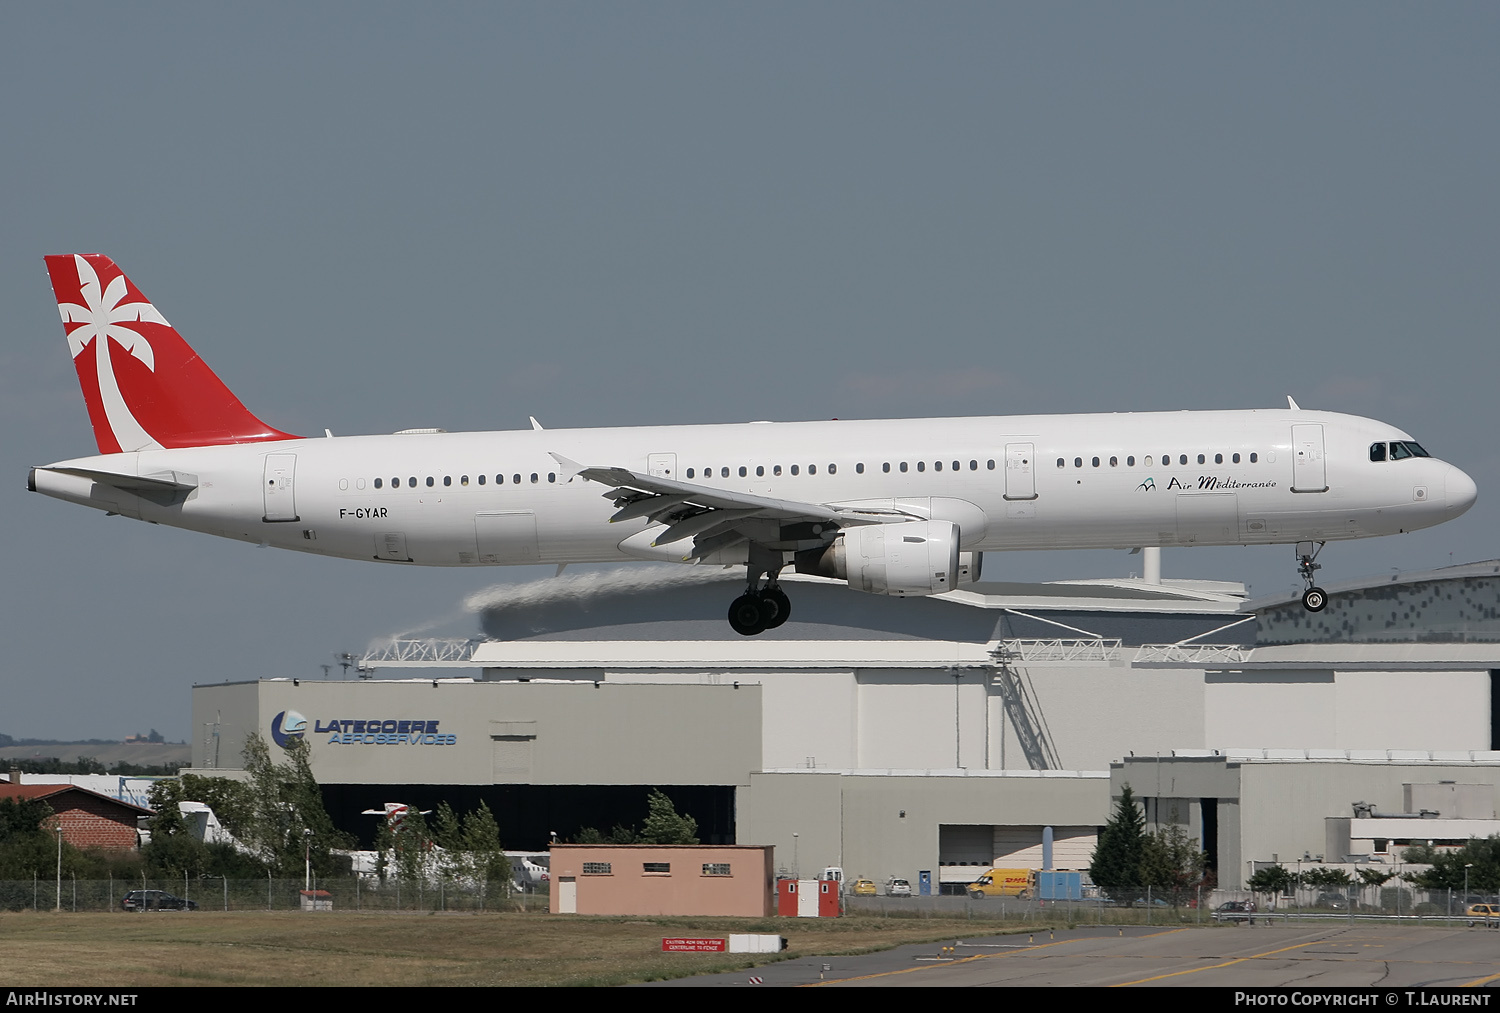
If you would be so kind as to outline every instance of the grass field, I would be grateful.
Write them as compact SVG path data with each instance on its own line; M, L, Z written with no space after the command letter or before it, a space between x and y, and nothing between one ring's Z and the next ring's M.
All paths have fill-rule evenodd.
M788 956L864 952L912 942L950 940L974 934L975 923L959 919L889 919L855 916L831 920L787 919L555 917L544 914L295 913L200 913L0 913L0 946L5 954L5 985L26 987L239 986L472 986L613 985L749 967L769 959L733 954L663 954L660 950L662 936L773 932L789 938Z

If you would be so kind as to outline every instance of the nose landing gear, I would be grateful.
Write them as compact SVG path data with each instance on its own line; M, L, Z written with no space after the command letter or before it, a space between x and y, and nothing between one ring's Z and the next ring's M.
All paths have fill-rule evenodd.
M1322 566L1315 561L1326 542L1299 542L1296 547L1298 559L1298 571L1307 586L1302 597L1302 604L1307 611L1317 613L1325 609L1328 601L1326 592L1314 584L1314 573Z

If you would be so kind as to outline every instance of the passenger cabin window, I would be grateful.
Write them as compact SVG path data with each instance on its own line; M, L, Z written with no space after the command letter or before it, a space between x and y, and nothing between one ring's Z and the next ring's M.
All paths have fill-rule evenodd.
M1250 463L1257 463L1258 459L1258 454L1253 452L1249 456Z
M382 488L382 479L378 477L374 479L374 488L378 489Z
M856 464L856 474L863 474L865 469L865 465L861 462Z
M1065 468L1065 458L1058 458L1055 465L1059 468Z
M1238 464L1241 460L1241 455L1238 453L1234 453L1232 456L1232 463Z
M1180 456L1180 465L1188 465L1188 456L1184 454Z

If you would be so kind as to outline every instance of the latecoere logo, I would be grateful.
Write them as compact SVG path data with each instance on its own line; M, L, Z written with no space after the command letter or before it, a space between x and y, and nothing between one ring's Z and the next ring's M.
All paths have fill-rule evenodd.
M306 732L307 718L292 709L278 713L271 722L271 734L274 742L283 749L287 748L292 741L303 739Z

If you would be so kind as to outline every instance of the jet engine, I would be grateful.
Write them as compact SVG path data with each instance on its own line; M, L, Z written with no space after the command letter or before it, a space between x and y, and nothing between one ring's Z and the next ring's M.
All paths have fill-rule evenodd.
M899 596L936 594L952 590L959 581L959 527L949 521L910 521L898 523L866 525L847 528L839 533L832 544L825 547L795 553L795 571L846 581L852 588L869 593Z

